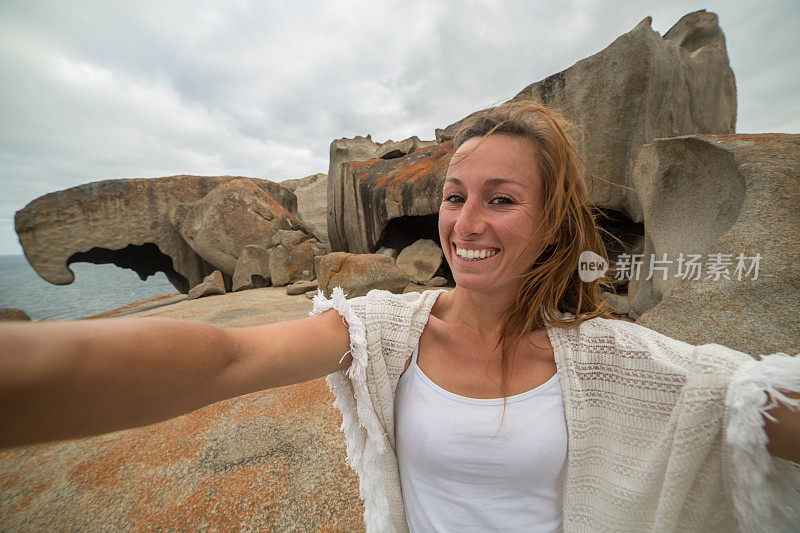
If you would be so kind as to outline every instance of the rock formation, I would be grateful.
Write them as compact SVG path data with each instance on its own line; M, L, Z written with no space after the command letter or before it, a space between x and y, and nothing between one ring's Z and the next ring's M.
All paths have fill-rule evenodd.
M447 285L447 279L441 276L436 276L425 282L424 281L424 286L429 287L441 287Z
M232 281L232 290L235 292L248 289L268 286L271 279L269 268L269 250L262 246L254 245L245 246L237 262Z
M336 181L329 180L329 192L334 183L337 202L332 209L329 202L329 233L333 250L355 253L371 253L383 245L400 250L420 238L438 239L438 231L434 229L431 234L420 234L426 230L410 221L397 228L403 235L396 233L392 234L393 242L383 239L388 222L393 219L437 214L441 199L441 191L448 163L452 155L452 142L445 143L420 149L404 157L388 160L378 159L342 164L339 168Z
M393 259L396 260L398 253L396 249L384 247L380 247L375 253L380 255L384 255Z
M273 286L283 286L299 280L314 280L314 258L319 255L324 255L326 251L325 247L315 239L311 239L304 233L300 231L294 231L280 230L274 235L270 244L269 269Z
M23 310L17 308L5 307L0 307L0 321L31 321L30 316Z
M693 344L718 343L752 354L765 354L797 347L800 330L798 290L800 286L800 248L797 243L800 230L800 135L741 135L701 135L658 140L642 148L636 158L632 176L633 185L642 205L646 239L639 281L632 280L629 285L629 303L634 312L642 315L637 322L670 336ZM649 276L651 253L656 260L651 280L641 279ZM690 266L691 262L701 265L697 271ZM690 262L690 253L700 257Z
M186 292L216 268L222 271L228 284L244 245L268 246L269 238L280 229L306 229L331 250L370 254L382 246L399 250L421 238L437 239L435 223L441 187L452 146L449 140L462 121L436 132L439 145L413 137L397 142L374 143L369 136L332 141L328 173L285 183L288 189L264 180L183 176L158 180L115 180L90 184L37 199L17 214L17 230L29 261L44 279L59 284L71 283L73 276L67 265L74 261L109 262L135 270L143 278L161 270L180 291ZM632 156L639 147L655 138L702 132L732 133L736 114L735 86L725 47L725 40L715 14L699 11L684 17L662 37L652 30L648 18L600 52L559 73L526 87L514 99L533 99L560 110L584 131L580 151L595 179L591 196L598 207L619 213L632 224L643 221L642 208L629 186ZM303 198L301 216L297 199L290 189ZM324 223L321 218L323 203L327 210Z
M222 183L197 202L177 205L169 213L170 220L186 242L202 259L229 276L233 275L239 258L247 245L257 245L265 248L269 247L273 237L280 230L295 230L299 228L298 220L288 211L252 181L246 178L237 178Z
M440 268L443 258L443 252L441 248L435 241L428 239L420 239L402 250L396 259L397 266L408 275L414 283L419 283L423 284L430 280Z
M590 172L589 177L592 184L592 200L597 206L622 212L635 221L641 221L641 210L632 191L621 186L630 187L629 175L634 156L639 147L658 138L700 133L734 133L736 117L736 88L725 45L725 38L714 13L698 11L684 16L662 37L651 28L651 18L647 17L631 31L619 37L604 50L523 89L512 100L532 100L558 110L581 130L579 151ZM437 140L444 141L453 137L465 119L437 131Z
M637 149L656 138L697 133L730 133L734 131L736 112L736 95L734 77L729 65L724 36L713 13L700 11L683 16L663 37L651 29L649 17L603 50L563 71L524 88L513 100L533 100L559 110L582 130L580 153L587 165L592 199L596 206L620 217L608 221L610 231L636 236L639 229L626 227L642 221L641 207L630 185L630 169ZM383 245L400 249L420 238L436 239L435 217L438 212L439 192L450 155L450 141L465 119L436 132L439 146L415 150L411 154L385 161L377 159L340 164L338 142L332 143L328 185L328 230L333 250L370 254Z
M310 292L315 292L318 287L317 281L305 281L301 280L291 284L286 287L286 295L297 295L304 294Z
M71 283L75 276L68 266L73 262L110 263L136 271L143 280L161 270L179 291L185 293L216 268L196 253L170 220L170 213L180 206L194 204L221 184L243 178L222 177L175 176L155 179L124 179L100 181L45 195L31 202L15 215L15 228L28 261L41 277L52 283L62 285ZM290 191L270 181L251 178L245 178L294 216L297 212L296 198Z
M319 287L325 295L329 296L333 287L340 286L348 297L354 297L366 295L371 289L382 289L397 293L401 292L411 281L408 275L398 268L395 263L390 257L374 254L351 254L340 252L336 252L316 258L316 271Z
M207 296L225 294L226 292L225 282L222 273L218 270L216 270L205 277L201 283L191 288L188 293L187 299L191 300Z
M347 189L346 181L341 173L344 163L366 161L372 159L382 159L387 160L399 158L413 153L422 148L434 145L435 141L422 141L416 136L398 142L390 141L382 143L373 142L370 135L366 137L357 136L353 139L344 138L335 140L330 144L329 159L327 204L328 235L331 249L335 251L347 251L347 235L343 233L345 229L339 221L346 217L347 197L351 191Z
M300 220L320 242L330 249L328 234L327 209L327 174L318 173L301 179L281 181L280 185L292 191L297 198L298 216Z

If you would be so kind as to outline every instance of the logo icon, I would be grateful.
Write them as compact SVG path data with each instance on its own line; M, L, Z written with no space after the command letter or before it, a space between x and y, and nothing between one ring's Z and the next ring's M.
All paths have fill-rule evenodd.
M579 255L578 271L581 281L588 283L596 280L604 276L609 267L608 262L601 256L589 250L585 250Z

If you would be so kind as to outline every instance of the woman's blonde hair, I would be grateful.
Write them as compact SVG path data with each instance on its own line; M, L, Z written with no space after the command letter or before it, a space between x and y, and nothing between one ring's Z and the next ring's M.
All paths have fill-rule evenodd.
M534 330L545 326L545 321L559 327L574 327L591 318L609 316L602 293L611 283L606 276L591 282L583 282L578 275L579 257L583 251L592 251L608 260L603 242L592 214L587 188L581 170L582 163L569 132L573 127L557 113L537 103L513 101L475 114L460 129L454 139L454 150L473 138L499 134L521 137L532 142L535 147L536 159L530 163L535 165L542 184L542 202L543 218L540 230L548 243L525 275L515 301L506 311L500 339L503 396L507 396L513 355L524 336Z

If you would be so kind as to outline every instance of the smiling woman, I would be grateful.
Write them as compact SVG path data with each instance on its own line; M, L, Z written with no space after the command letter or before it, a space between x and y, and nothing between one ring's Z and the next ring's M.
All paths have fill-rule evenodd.
M562 118L536 103L511 103L477 114L459 133L444 187L439 219L440 241L457 285L454 289L397 295L379 290L349 301L338 287L330 299L315 297L312 318L262 326L228 330L180 321L105 320L76 324L0 325L0 445L8 446L94 434L156 422L225 398L326 376L342 415L349 463L358 474L368 531L717 531L783 529L796 525L800 477L794 461L800 460L800 359L777 353L759 360L716 344L692 346L637 325L607 318L601 293L608 280L581 281L577 264L583 250L606 256L591 212L576 152Z
M611 284L604 277L590 284L581 282L574 267L582 250L589 250L604 256L605 250L588 204L587 192L580 171L580 161L568 132L569 124L554 112L538 104L505 104L480 116L460 130L453 141L457 149L447 174L439 220L441 243L458 286L486 292L515 295L508 303L499 324L503 325L499 342L503 347L501 358L501 385L505 396L511 359L523 337L531 331L543 328L546 321L563 326L580 324L584 320L607 315L601 291ZM487 255L497 250L490 260L474 261L474 250L487 249ZM561 318L564 311L573 314L571 321Z

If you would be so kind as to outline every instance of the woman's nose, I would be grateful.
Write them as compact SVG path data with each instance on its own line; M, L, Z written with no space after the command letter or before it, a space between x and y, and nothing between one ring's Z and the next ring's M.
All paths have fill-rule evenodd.
M459 235L464 236L475 234L479 234L483 232L485 228L485 214L479 202L475 201L467 200L459 211L459 215L454 228Z

